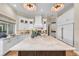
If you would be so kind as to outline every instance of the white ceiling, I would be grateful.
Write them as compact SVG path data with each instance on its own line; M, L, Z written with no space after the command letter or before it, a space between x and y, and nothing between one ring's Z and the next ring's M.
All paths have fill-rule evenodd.
M44 17L49 17L50 15L50 17L55 15L55 13L53 12L51 12L51 7L56 3L35 3L37 7L37 10L35 12L29 11L23 8L23 4L22 3L18 3L14 4L12 3L8 5L11 6L18 15L19 13L19 15L27 17L32 18L37 15L40 15ZM57 12L57 14L58 16L62 14L74 6L73 5L72 3L64 3L64 9L60 10L62 11Z

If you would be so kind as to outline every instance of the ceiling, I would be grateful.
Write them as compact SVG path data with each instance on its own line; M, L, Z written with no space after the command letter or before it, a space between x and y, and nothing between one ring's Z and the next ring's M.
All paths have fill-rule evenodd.
M37 8L37 10L35 11L29 11L23 7L23 3L18 3L14 4L16 3L12 3L8 5L12 8L13 8L13 9L18 15L30 18L33 18L37 15L41 15L43 17L52 17L50 16L54 17L56 15L58 16L62 14L74 6L73 5L72 3L64 3L64 8L61 10L55 13L57 14L54 13L56 12L51 12L51 7L56 3L35 3L35 4Z

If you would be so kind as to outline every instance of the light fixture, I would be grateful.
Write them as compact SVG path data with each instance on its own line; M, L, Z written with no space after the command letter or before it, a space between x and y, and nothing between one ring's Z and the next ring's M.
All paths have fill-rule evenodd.
M64 4L62 3L57 3L51 8L51 12L52 11L56 12L62 10L64 8Z
M36 11L36 5L32 3L27 3L23 4L24 8L28 10L29 11Z

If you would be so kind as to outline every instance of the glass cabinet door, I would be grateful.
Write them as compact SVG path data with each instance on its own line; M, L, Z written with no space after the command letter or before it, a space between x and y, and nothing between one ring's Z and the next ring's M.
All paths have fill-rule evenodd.
M8 24L8 34L11 34L15 33L15 24Z
M0 32L4 31L3 30L3 26L1 24L0 26Z
M4 32L8 34L14 34L15 32L15 24L6 22L1 22L0 20L0 32Z

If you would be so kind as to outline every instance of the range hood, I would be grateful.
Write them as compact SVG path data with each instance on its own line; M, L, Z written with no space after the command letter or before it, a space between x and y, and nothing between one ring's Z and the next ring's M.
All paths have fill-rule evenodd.
M35 19L34 28L41 29L43 28L42 16L35 16Z

